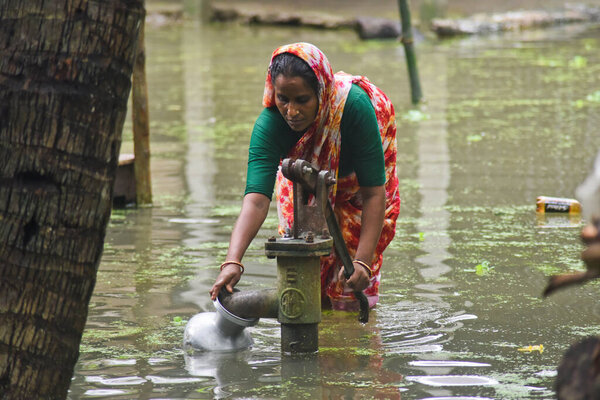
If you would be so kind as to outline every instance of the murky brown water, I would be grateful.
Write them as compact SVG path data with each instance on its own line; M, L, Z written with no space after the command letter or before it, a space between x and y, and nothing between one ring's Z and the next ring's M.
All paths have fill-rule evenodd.
M560 217L537 219L534 209L537 195L572 197L600 146L600 30L577 27L418 45L421 80L427 103L420 111L411 110L403 50L396 42L360 42L352 32L245 27L226 25L207 28L189 24L179 27L147 30L149 88L151 100L154 208L114 211L69 399L229 398L552 399L556 367L567 346L589 334L600 334L599 286L595 284L568 290L544 300L539 297L549 274L583 267L579 259L581 221ZM311 359L283 359L279 350L279 328L275 320L264 319L251 330L256 343L253 349L233 354L185 355L181 345L186 320L198 312L214 310L207 293L224 257L231 228L239 210L244 184L247 146L252 123L260 111L265 70L273 47L297 40L314 42L326 52L335 70L364 74L388 93L396 107L399 125L398 158L402 206L396 237L385 255L381 300L366 326L359 325L353 314L325 313L320 328L320 353ZM273 211L245 257L246 271L239 289L275 286L275 261L264 257L263 242L276 231L276 215ZM122 152L131 152L131 134L125 134ZM543 345L543 351L521 352L520 347Z

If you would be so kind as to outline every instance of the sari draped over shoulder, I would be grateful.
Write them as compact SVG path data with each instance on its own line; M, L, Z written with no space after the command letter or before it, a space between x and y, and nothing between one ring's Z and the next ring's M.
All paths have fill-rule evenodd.
M355 76L342 72L334 73L326 57L315 45L307 43L295 43L280 47L273 52L272 59L282 53L290 53L304 60L313 70L319 83L319 107L316 118L312 124L288 153L289 158L307 160L317 169L334 171L337 181L330 192L330 199L351 257L356 253L360 236L362 205L358 181L355 173L342 177L338 176L341 140L340 126L346 100L352 84L356 84L367 93L375 110L384 153L386 183L385 181L386 207L383 227L374 257L370 262L373 270L369 285L364 291L372 308L378 300L378 291L381 277L382 253L394 237L396 221L400 208L400 201L396 168L396 128L394 108L387 96L364 76ZM321 258L321 280L322 296L328 295L335 309L357 309L358 305L351 291L345 290L337 280L337 272L341 266L341 262L333 249L330 255ZM280 169L277 174L275 189L279 219L279 230L282 234L293 225L293 207L292 182L283 177ZM271 107L275 105L274 90L269 72L266 80L262 106Z

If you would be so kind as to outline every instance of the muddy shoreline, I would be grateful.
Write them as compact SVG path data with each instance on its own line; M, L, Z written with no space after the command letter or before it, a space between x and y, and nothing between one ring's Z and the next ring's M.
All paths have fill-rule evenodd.
M326 3L307 1L300 10L290 1L215 1L203 1L195 16L189 14L182 4L149 2L146 21L153 26L161 26L181 22L189 18L200 17L206 21L217 23L235 23L259 25L298 26L320 29L348 29L356 31L360 39L374 39L397 38L401 36L401 28L395 2L390 2L369 8L362 2L355 4L337 4L340 0L334 0ZM469 8L470 0L462 0L449 5L443 0L416 0L411 3L413 18L413 25L418 32L426 36L441 38L470 35L477 35L544 28L560 25L590 23L600 23L600 6L592 1L585 1L574 4L558 2L552 0L543 2L543 5L536 1L526 1L513 4L509 1L503 3L503 7L481 0L476 7ZM515 9L506 9L512 5Z

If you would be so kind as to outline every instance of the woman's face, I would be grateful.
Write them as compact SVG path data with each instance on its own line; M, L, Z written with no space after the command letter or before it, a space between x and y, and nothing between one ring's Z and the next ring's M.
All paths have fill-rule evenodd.
M276 77L274 82L275 102L279 111L292 130L298 132L303 132L310 126L317 116L318 106L318 99L316 94L313 90L305 81L302 77L287 77L281 74Z

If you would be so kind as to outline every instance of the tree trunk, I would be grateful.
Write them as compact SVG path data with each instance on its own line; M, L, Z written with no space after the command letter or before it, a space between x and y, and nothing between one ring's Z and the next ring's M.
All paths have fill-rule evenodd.
M94 285L111 208L112 187L118 160L123 122L125 118L138 32L144 12L142 0L1 0L0 5L0 392L3 399L62 399L67 395Z
M148 96L145 65L144 22L143 20L141 27L138 40L137 53L134 66L133 75L132 104L132 111L134 146L134 163L135 181L136 201L137 205L152 204L151 176L150 165L150 136L148 106Z

